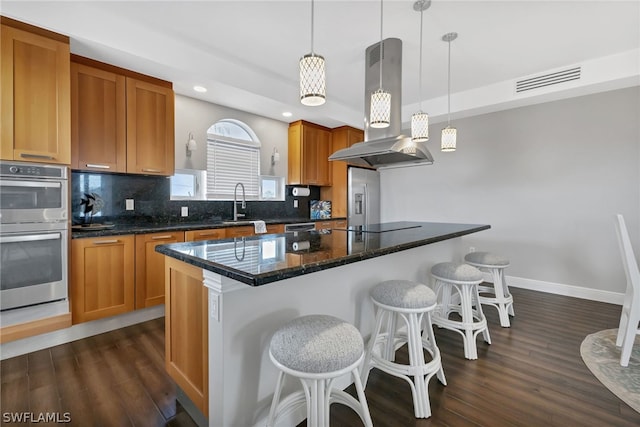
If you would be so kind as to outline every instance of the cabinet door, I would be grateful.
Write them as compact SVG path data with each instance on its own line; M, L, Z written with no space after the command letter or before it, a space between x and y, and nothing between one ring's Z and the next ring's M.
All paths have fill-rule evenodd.
M159 245L180 242L184 242L184 232L174 232L172 233L162 233L144 234L135 236L136 253L135 258L135 268L136 272L135 283L136 294L135 303L135 308L140 309L165 303L165 281L164 268L165 256L155 251L155 247Z
M169 88L127 77L126 81L127 101L127 173L133 173L170 176L174 173L175 140L174 129L174 92Z
M319 142L319 133L317 129L309 126L303 126L302 135L302 147L301 151L302 159L302 176L303 184L314 185L319 185L319 168L317 155Z
M193 230L185 232L185 241L189 242L192 241L213 240L224 239L226 236L226 229L222 228L217 228L215 229Z
M317 136L316 135L317 142L315 154L317 168L316 179L317 185L324 186L332 186L332 165L328 158L332 153L331 138L331 132L324 130L318 129L316 130Z
M4 25L1 29L1 113L2 123L0 153L1 159L66 164L70 164L70 61L69 44Z
M73 239L71 246L71 293L72 319L74 324L124 313L134 309L134 236L116 236L101 238L91 238Z
M125 76L77 63L71 63L71 100L72 111L71 118L72 168L76 169L115 172L126 172L126 119Z

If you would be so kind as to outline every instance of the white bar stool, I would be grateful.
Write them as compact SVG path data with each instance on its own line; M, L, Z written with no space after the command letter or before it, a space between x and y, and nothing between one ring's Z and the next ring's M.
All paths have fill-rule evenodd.
M434 265L431 269L431 275L435 280L434 288L438 299L438 305L432 317L433 323L438 326L458 332L463 336L465 358L473 360L478 358L477 354L476 337L481 332L486 343L491 344L489 332L486 320L479 302L478 286L483 280L482 272L473 266L461 263L445 262ZM453 320L449 318L451 312L456 312L461 316L462 320ZM452 293L455 290L459 297L459 304L452 303Z
M430 288L422 284L405 280L393 280L380 283L370 293L376 312L374 329L368 347L362 371L363 379L362 383L366 387L370 369L376 368L407 381L410 385L413 398L415 418L427 418L431 416L431 411L428 393L428 382L435 373L442 384L447 385L441 362L440 352L435 341L430 314L436 307L436 295ZM404 344L408 343L409 365L395 363L395 350ZM398 319L403 319L406 332L401 333L396 330ZM425 362L423 348L431 355L431 361ZM382 329L386 321L386 330Z
M493 286L478 286L481 304L491 305L499 311L500 323L502 327L510 327L510 322L509 315L514 316L513 303L513 298L509 290L504 274L504 269L510 265L509 260L505 257L488 252L470 252L465 257L465 262L483 271L488 271L492 276L493 282ZM491 294L494 296L485 296L482 294Z
M324 427L329 426L330 405L335 402L351 407L360 417L366 427L372 427L372 422L360 378L359 367L364 357L364 343L359 331L351 324L335 317L326 315L309 315L294 319L279 329L271 339L269 354L272 361L280 371L268 419L267 426L272 427L279 417L290 413L306 403L308 427ZM359 400L339 389L333 389L332 384L335 379L348 373L352 374ZM303 389L289 395L280 402L280 398L285 374L299 378Z

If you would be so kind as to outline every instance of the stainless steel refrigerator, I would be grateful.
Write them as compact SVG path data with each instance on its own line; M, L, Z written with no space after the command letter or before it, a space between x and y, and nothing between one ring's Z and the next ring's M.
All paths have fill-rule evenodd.
M376 224L380 222L380 182L379 171L355 167L348 167L348 203L347 210L349 227L366 226L372 224Z

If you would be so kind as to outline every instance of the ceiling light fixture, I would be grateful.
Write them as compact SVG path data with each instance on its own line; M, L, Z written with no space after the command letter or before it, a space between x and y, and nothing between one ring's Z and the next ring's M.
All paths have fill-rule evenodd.
M370 126L373 128L387 128L390 124L391 94L383 90L382 83L382 67L384 55L383 30L383 0L381 0L380 5L380 53L379 57L380 71L380 82L379 89L371 94L370 115Z
M292 117L293 113L292 115L292 112L286 111L282 113L282 116L287 117Z
M193 88L194 91L202 93L207 92L207 89L205 87L196 85Z
M456 150L457 129L450 126L450 107L451 85L451 42L455 40L459 35L455 32L444 34L442 40L448 43L448 120L447 127L442 129L441 140L441 151L445 152L454 151Z
M411 140L414 142L423 142L429 140L429 118L428 114L422 111L422 100L423 96L422 91L422 73L423 40L423 11L429 8L431 4L431 0L418 0L413 4L413 9L420 12L420 41L419 64L419 102L420 106L419 111L413 114L411 118Z
M314 35L314 0L311 0L311 53L303 56L299 61L300 73L300 100L303 105L312 106L318 106L324 104L326 100L325 63L324 57L315 54L313 49Z

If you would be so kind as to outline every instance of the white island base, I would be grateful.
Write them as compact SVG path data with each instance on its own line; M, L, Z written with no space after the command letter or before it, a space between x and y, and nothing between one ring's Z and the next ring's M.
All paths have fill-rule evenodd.
M200 406L202 414L193 413L191 417L214 427L231 427L264 426L272 398L278 371L269 359L268 348L272 334L284 323L299 316L321 313L335 316L354 324L366 339L370 335L373 321L373 310L368 291L381 281L393 279L407 279L429 284L429 270L435 263L462 259L461 238L459 237L348 264L259 286L250 286L216 273L198 268L172 258L167 257L167 369L179 386L178 399L187 410ZM305 419L306 415L303 408L290 419L280 419L278 426L294 426ZM300 386L292 380L285 383L285 394ZM346 388L351 382L346 375L336 385ZM191 289L190 296L182 297L187 286L194 288L199 282L200 289ZM191 278L184 278L183 269L190 270ZM195 366L200 359L205 366Z

